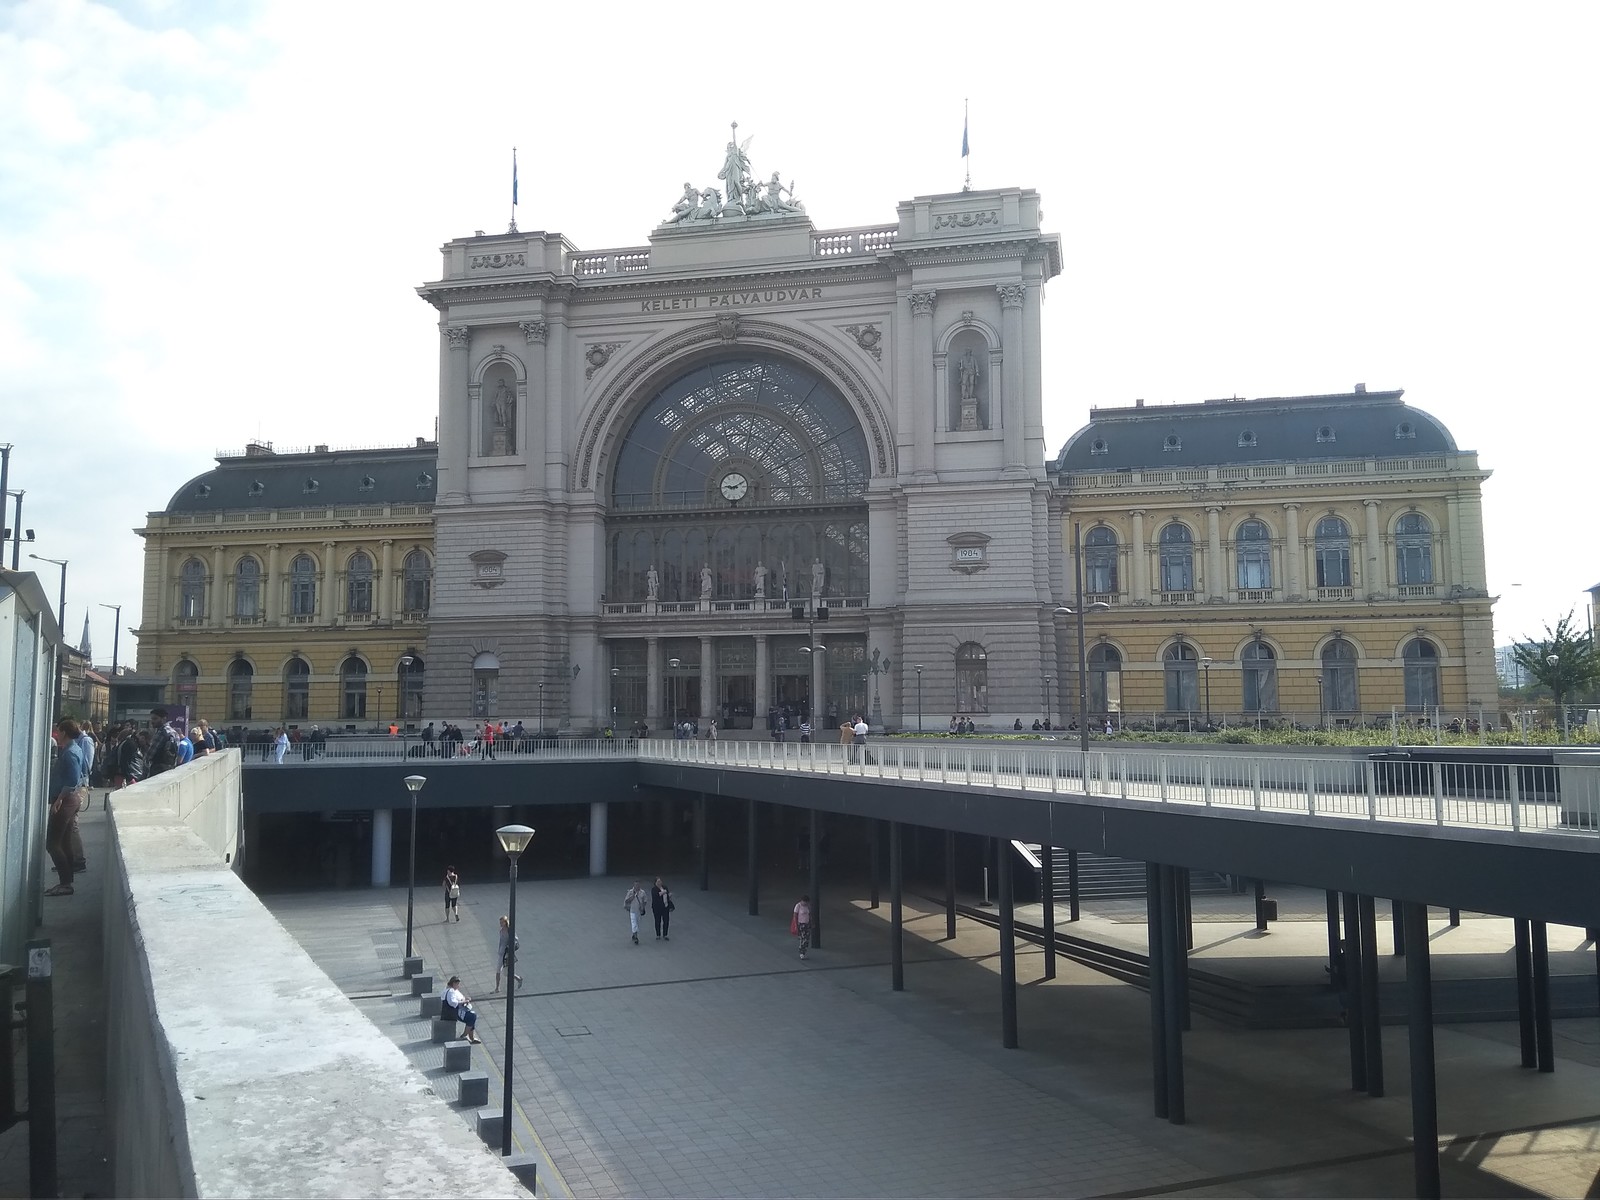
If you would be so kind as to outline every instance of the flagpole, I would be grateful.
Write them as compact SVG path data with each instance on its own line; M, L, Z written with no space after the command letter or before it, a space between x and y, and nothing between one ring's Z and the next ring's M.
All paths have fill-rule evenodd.
M508 232L517 233L516 212L518 197L517 164L517 148L513 147L513 180L511 210L510 223Z
M969 127L969 120L968 99L964 98L963 154L965 170L965 176L963 191L971 191L970 155L968 135Z

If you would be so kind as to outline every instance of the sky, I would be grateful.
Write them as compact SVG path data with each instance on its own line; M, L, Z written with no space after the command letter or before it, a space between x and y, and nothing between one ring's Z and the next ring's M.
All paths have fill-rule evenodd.
M611 0L605 5L457 2L452 5L296 0L0 0L0 441L14 443L10 483L38 540L22 550L55 597L56 568L26 553L68 560L66 629L77 641L90 605L94 659L109 663L115 614L100 604L123 604L122 663L131 662L144 544L133 532L220 451L263 437L280 447L396 445L434 434L439 369L435 312L414 293L441 272L438 248L510 219L510 151L518 148L522 229L560 231L583 250L642 245L689 180L713 184L732 120L759 174L779 170L820 229L895 221L895 204L916 195L959 190L963 104L969 105L972 186L1038 189L1048 229L1064 240L1064 272L1045 289L1044 350L1046 436L1052 455L1097 406L1403 388L1494 475L1483 487L1490 590L1499 642L1540 632L1600 582L1594 550L1597 282L1600 278L1596 145L1600 7L1591 3L759 3L711 9Z

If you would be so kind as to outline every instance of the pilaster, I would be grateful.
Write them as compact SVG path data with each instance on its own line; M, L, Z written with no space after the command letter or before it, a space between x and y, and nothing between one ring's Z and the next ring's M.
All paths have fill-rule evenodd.
M913 382L915 424L913 436L913 462L915 475L927 477L934 475L934 402L933 367L934 337L933 318L937 295L935 290L911 292L909 297L912 319Z
M1004 467L1007 473L1026 471L1024 452L1025 365L1026 357L1023 334L1023 307L1026 290L1023 284L1004 284L997 287L1002 309L1003 388L1002 413Z

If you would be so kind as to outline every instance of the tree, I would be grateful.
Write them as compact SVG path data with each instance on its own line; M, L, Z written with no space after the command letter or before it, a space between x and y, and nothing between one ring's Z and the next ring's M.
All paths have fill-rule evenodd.
M1541 640L1525 638L1513 646L1513 657L1532 680L1549 688L1553 694L1559 711L1572 697L1584 695L1600 681L1600 659L1596 659L1592 631L1573 629L1574 615L1571 611L1552 628L1547 622L1545 630L1546 637Z

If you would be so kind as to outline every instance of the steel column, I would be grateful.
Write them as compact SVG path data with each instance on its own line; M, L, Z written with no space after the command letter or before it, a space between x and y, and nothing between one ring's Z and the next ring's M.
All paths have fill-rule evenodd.
M1406 938L1412 948L1406 963L1415 1196L1435 1199L1441 1195L1430 953L1428 938L1428 910L1426 904L1404 903L1402 916Z
M1340 940L1340 918L1338 892L1326 891L1326 910L1328 957L1328 971L1330 984L1336 988L1341 988L1343 984L1343 965L1341 961Z
M1068 849L1069 918L1069 922L1077 922L1080 918L1079 866L1077 849Z
M999 894L1000 980L1002 1019L1002 1046L1011 1050L1018 1047L1014 895L1012 861L1014 851L1008 842L1001 842L997 874L997 889Z
M870 908L877 909L880 904L880 859L881 855L880 836L880 820L873 818L869 818L869 898Z
M709 859L707 813L707 799L705 793L701 792L696 795L694 810L695 836L698 859L698 873L699 891L709 891Z
M1182 868L1166 867L1163 871L1161 905L1163 928L1163 947L1167 960L1163 973L1164 995L1166 1067L1169 1121L1174 1124L1186 1124L1182 1033L1186 1027L1184 1010L1187 998L1185 981L1187 952L1182 941L1180 879Z
M1153 1110L1156 1117L1167 1118L1169 1114L1165 1005L1165 953L1161 898L1161 865L1146 863L1147 930L1153 1085Z
M889 822L890 884L890 919L892 991L904 991L902 908L903 873L902 868L902 828L900 822Z
M758 829L758 801L751 799L747 801L747 889L748 915L759 916Z
M817 949L822 949L820 844L821 838L820 822L822 817L818 810L811 809L808 816L809 864L809 893L811 897L811 946Z
M954 831L946 831L944 849L946 940L954 940L956 933L956 889L955 884L956 862L956 847Z
M1534 1009L1538 1069L1539 1073L1552 1073L1555 1068L1553 1050L1553 1030L1551 1012L1547 931L1546 922L1534 920L1530 927L1532 950Z
M1041 846L1042 904L1044 938L1043 979L1055 979L1057 972L1056 959L1054 891L1054 848L1046 844Z
M1367 1094L1375 1098L1385 1095L1382 1050L1381 1016L1379 998L1378 956L1376 941L1375 901L1372 896L1362 895L1358 900L1361 929L1362 976L1363 997L1362 1002L1366 1060Z
M1392 933L1394 953L1395 957L1405 957L1407 950L1407 934L1406 923L1404 919L1404 904L1398 900L1392 900Z
M1358 898L1354 893L1345 892L1342 897L1345 937L1342 954L1345 988L1345 1005L1351 1064L1351 1089L1358 1091L1366 1090L1366 1070L1363 969Z
M1518 1016L1521 1064L1525 1069L1538 1066L1534 1013L1534 995L1531 941L1529 922L1521 917L1513 920L1515 939L1515 960L1517 975Z

